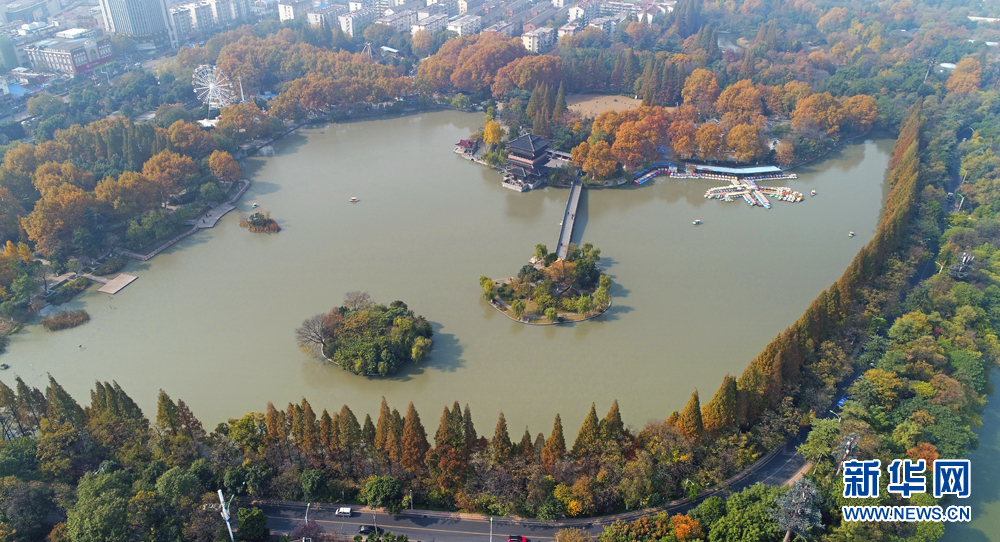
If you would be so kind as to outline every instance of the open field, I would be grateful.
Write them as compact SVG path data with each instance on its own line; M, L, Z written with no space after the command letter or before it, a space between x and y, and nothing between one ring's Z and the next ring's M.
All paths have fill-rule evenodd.
M622 111L636 108L641 105L641 100L622 96L608 95L584 94L567 96L566 100L569 109L575 112L581 113L584 117L595 117L602 112L610 110Z

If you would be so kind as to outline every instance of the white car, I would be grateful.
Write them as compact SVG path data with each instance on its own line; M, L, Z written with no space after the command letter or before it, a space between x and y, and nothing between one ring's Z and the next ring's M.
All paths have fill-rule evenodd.
M352 509L349 507L341 507L336 510L335 515L341 517L352 517Z

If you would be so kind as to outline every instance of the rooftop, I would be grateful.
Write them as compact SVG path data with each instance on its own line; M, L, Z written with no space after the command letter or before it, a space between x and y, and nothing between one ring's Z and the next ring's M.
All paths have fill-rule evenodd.
M528 152L535 153L543 150L549 145L549 141L539 136L532 134L527 134L507 143L508 148L512 148Z
M733 168L716 166L702 165L696 165L696 169L704 171L737 175L748 175L774 173L780 173L781 169L775 166L765 166L753 167Z

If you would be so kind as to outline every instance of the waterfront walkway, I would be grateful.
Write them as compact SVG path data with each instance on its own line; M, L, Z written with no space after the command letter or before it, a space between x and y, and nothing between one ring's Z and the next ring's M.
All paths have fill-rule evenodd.
M582 190L582 184L578 179L572 185L560 231L557 248L557 254L558 258L565 260L567 256L575 219L575 215L577 211Z
M248 179L240 179L241 186L237 193L227 201L214 207L197 220L190 222L192 228L174 237L152 251L144 255L118 247L113 251L120 255L143 261L147 261L169 247L181 240L201 229L213 228L223 216L235 208L234 204L247 190L251 183Z

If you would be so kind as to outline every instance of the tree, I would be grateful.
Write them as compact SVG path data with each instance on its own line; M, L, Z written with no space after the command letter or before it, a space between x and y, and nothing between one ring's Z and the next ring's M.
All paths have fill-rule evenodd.
M695 139L701 158L707 161L717 160L723 157L724 149L724 131L721 125L710 122L706 122L701 125L696 132Z
M844 116L843 108L839 100L828 92L817 94L813 94L799 100L792 114L792 126L794 130L808 137L816 137L824 135L833 136L837 134Z
M166 200L167 196L178 192L187 184L187 180L198 173L198 167L190 157L180 155L171 151L163 151L151 157L144 165L142 173L152 181L157 189L157 196L160 202Z
M254 507L248 508L239 508L237 515L239 540L250 542L262 542L270 537L270 532L266 525L267 518L261 509Z
M526 306L522 300L518 299L511 303L511 309L516 319L521 319L524 313Z
M67 529L71 540L83 542L104 542L110 540L127 540L129 535L127 516L128 503L130 496L129 481L125 472L118 471L110 473L88 473L80 479L77 489L77 501L67 513Z
M720 89L715 75L709 70L699 68L692 71L685 81L682 91L684 104L693 106L700 117L704 118L714 112L716 100L719 96Z
M590 295L585 294L581 294L576 303L576 309L579 314L584 316L588 316L592 313L594 306L593 300Z
M579 431L571 451L571 455L575 458L580 459L588 456L600 450L600 424L596 412L596 406L593 402L591 408L586 417Z
M779 526L786 531L784 542L789 542L794 534L806 537L811 529L822 527L822 515L818 507L821 500L819 492L809 479L801 478L794 482L791 489L776 499L777 509L771 512L773 519L778 522Z
M414 474L418 474L426 470L425 459L430 447L425 431L418 414L412 402L410 402L406 413L402 439L402 466Z
M240 180L241 174L239 165L229 152L216 150L209 156L209 168L212 175L222 181L231 183Z
M670 124L668 131L671 141L674 154L681 158L690 158L698 151L697 134L697 128L694 122L689 120L676 120Z
M731 85L721 92L715 104L716 110L720 116L723 124L727 126L733 126L739 124L753 124L756 119L763 114L763 103L761 95L750 79L742 79Z
M547 255L548 255L548 251L546 245L542 244L536 244L534 251L534 256L536 260L544 260Z
M583 171L595 179L600 180L608 179L613 176L617 168L617 161L608 143L604 141L599 141L590 146L587 157L582 167Z
M487 122L484 129L484 142L492 147L496 147L501 143L504 136L504 132L498 121L492 120Z
M327 339L323 327L325 315L321 314L317 314L305 320L301 326L295 330L297 344L302 351L315 356L322 354Z
M843 99L844 122L854 130L861 133L866 132L871 129L878 117L877 105L875 99L870 96L863 94L853 96Z
M542 461L545 469L551 473L556 463L565 457L566 453L566 447L562 424L560 415L557 412L554 422L553 429L548 439L546 439L542 454Z
M558 310L554 307L550 307L545 309L544 313L546 318L551 322L556 322L558 318Z
M697 390L695 390L685 407L681 412L677 422L677 429L688 438L696 440L700 438L704 431L701 409Z
M556 99L555 106L553 110L553 118L557 119L568 110L565 94L564 84L561 81L559 86Z
M951 74L945 84L945 87L949 92L959 94L967 94L979 90L981 79L982 67L979 61L972 57L965 57L957 63Z
M414 34L413 35L411 45L413 52L419 57L424 57L431 54L434 44L434 36L426 30L422 29Z
M496 464L501 464L507 461L510 454L512 445L510 439L505 418L501 410L498 420L494 436L490 443L491 451L491 460Z
M712 436L734 429L736 425L737 391L737 383L735 378L727 374L724 378L722 384L710 401L702 409L702 418L704 431Z
M780 140L777 145L775 150L776 152L776 159L779 165L786 167L795 163L795 153L794 144L789 140Z
M735 159L741 162L749 162L760 158L763 154L763 147L760 141L760 136L758 130L755 126L747 124L739 124L731 129L727 137L727 145L732 152Z
M360 496L363 502L368 506L372 508L386 508L389 513L393 514L397 514L403 509L403 497L402 484L400 480L391 476L385 476L373 475L366 480L361 492Z

